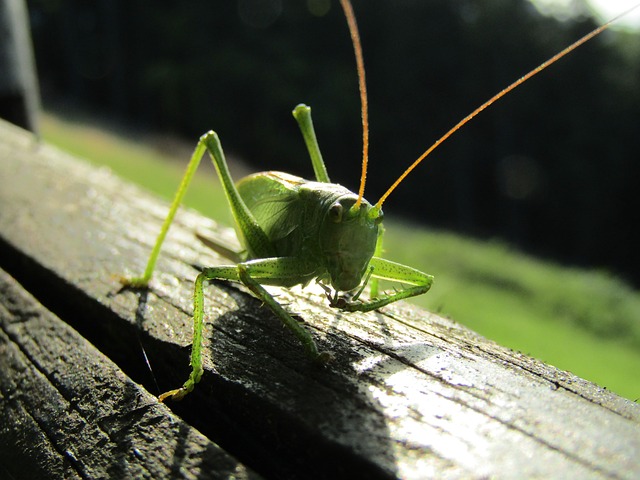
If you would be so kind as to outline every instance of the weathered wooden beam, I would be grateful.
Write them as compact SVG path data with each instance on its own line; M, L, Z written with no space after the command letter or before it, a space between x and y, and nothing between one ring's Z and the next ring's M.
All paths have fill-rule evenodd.
M634 478L640 476L640 407L582 379L495 344L456 323L403 303L369 314L346 314L328 307L321 292L275 289L279 300L300 317L322 349L334 351L336 361L322 368L307 360L300 345L260 303L235 284L215 283L206 288L206 373L194 393L169 407L189 424L264 476L274 478L421 478L444 475L455 478L514 477ZM141 272L166 210L166 205L116 178L106 170L92 168L46 145L39 145L27 134L3 123L0 127L0 264L43 304L105 354L129 376L155 394L180 385L188 373L192 286L197 266L228 263L198 241L198 235L225 235L229 232L191 211L181 211L170 233L149 291L121 291L115 276ZM78 357L64 356L53 361L81 369ZM20 386L1 383L2 395L20 395ZM158 383L156 387L143 355L143 347ZM131 387L126 377L116 376L113 381ZM121 415L131 414L124 404ZM103 400L96 394L96 409Z
M112 362L66 323L43 307L10 276L0 269L0 419L0 462L3 478L161 478L178 477L195 479L210 478L260 478L199 432L176 416L164 405L128 377Z

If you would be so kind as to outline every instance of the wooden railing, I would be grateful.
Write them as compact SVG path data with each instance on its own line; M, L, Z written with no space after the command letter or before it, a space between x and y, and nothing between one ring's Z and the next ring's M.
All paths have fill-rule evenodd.
M206 371L195 391L180 402L159 404L154 396L181 384L188 374L192 287L197 272L193 265L228 264L198 240L199 235L224 237L229 232L192 211L180 211L160 258L157 273L148 291L121 290L116 276L141 272L166 210L166 204L117 178L107 170L95 168L37 141L26 132L0 122L0 372L0 477L15 478L441 478L640 478L640 406L573 375L493 343L453 321L401 303L371 314L346 314L328 307L322 294L314 290L277 290L279 301L298 314L321 348L335 353L335 362L321 368L308 361L301 346L269 311L237 284L216 282L206 288Z

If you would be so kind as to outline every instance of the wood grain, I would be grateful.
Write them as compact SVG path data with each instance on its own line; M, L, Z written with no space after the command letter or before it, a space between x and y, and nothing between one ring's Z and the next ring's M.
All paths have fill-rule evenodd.
M453 478L636 478L640 476L640 407L583 379L502 347L452 321L402 303L368 314L346 314L328 307L321 290L272 289L313 334L321 349L333 351L336 361L322 368L307 360L300 345L269 311L237 284L215 282L206 288L205 376L194 392L170 408L191 427L267 478L423 478L447 476ZM0 264L49 310L94 345L127 375L115 374L112 383L122 385L112 396L123 398L121 410L112 406L114 419L131 415L124 391L137 381L154 394L179 386L188 374L192 287L197 271L194 266L228 263L197 239L203 236L229 237L229 231L191 211L180 211L160 257L157 273L148 291L120 290L116 275L141 273L168 206L102 169L93 168L46 145L36 144L28 134L2 123L0 133ZM80 371L93 355L50 357L46 362ZM83 392L94 391L95 409L100 408L102 384L81 380ZM2 395L29 396L21 385L2 382ZM155 401L145 393L142 397L151 410ZM10 431L30 434L27 424ZM21 369L18 363L6 366L12 371ZM63 423L58 434L69 435ZM151 376L143 349L154 372Z

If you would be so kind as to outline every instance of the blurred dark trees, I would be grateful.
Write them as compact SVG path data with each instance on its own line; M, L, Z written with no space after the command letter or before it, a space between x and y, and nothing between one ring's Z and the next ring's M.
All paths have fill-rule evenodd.
M217 129L226 150L241 156L260 170L279 169L310 178L312 169L290 111L300 101L312 105L318 137L332 180L356 190L359 177L361 136L355 63L346 24L336 0L218 0L180 2L121 0L30 0L29 4L38 66L45 99L63 98L147 128L178 133L194 140L207 129ZM408 216L425 223L480 236L500 236L533 252L575 264L607 267L640 284L640 228L638 224L640 164L640 44L638 34L607 31L482 114L428 158L385 204L387 214ZM493 94L597 25L586 15L565 22L542 16L525 0L353 0L363 40L370 100L371 162L367 198L375 202L402 170L452 125Z

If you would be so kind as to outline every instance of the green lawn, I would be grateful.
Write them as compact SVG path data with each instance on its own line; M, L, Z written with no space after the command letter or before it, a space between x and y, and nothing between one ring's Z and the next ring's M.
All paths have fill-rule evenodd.
M568 268L534 259L498 242L483 242L396 221L386 221L385 249L387 258L410 265L435 275L436 282L431 292L414 300L417 304L451 317L501 344L533 356L595 382L632 400L640 399L640 294L622 282L602 272ZM117 134L112 130L87 122L46 114L41 120L44 140L96 164L109 166L117 173L167 198L173 195L188 160L188 150L181 152L178 161L148 137ZM232 219L209 162L197 174L186 200L188 205L230 226Z

